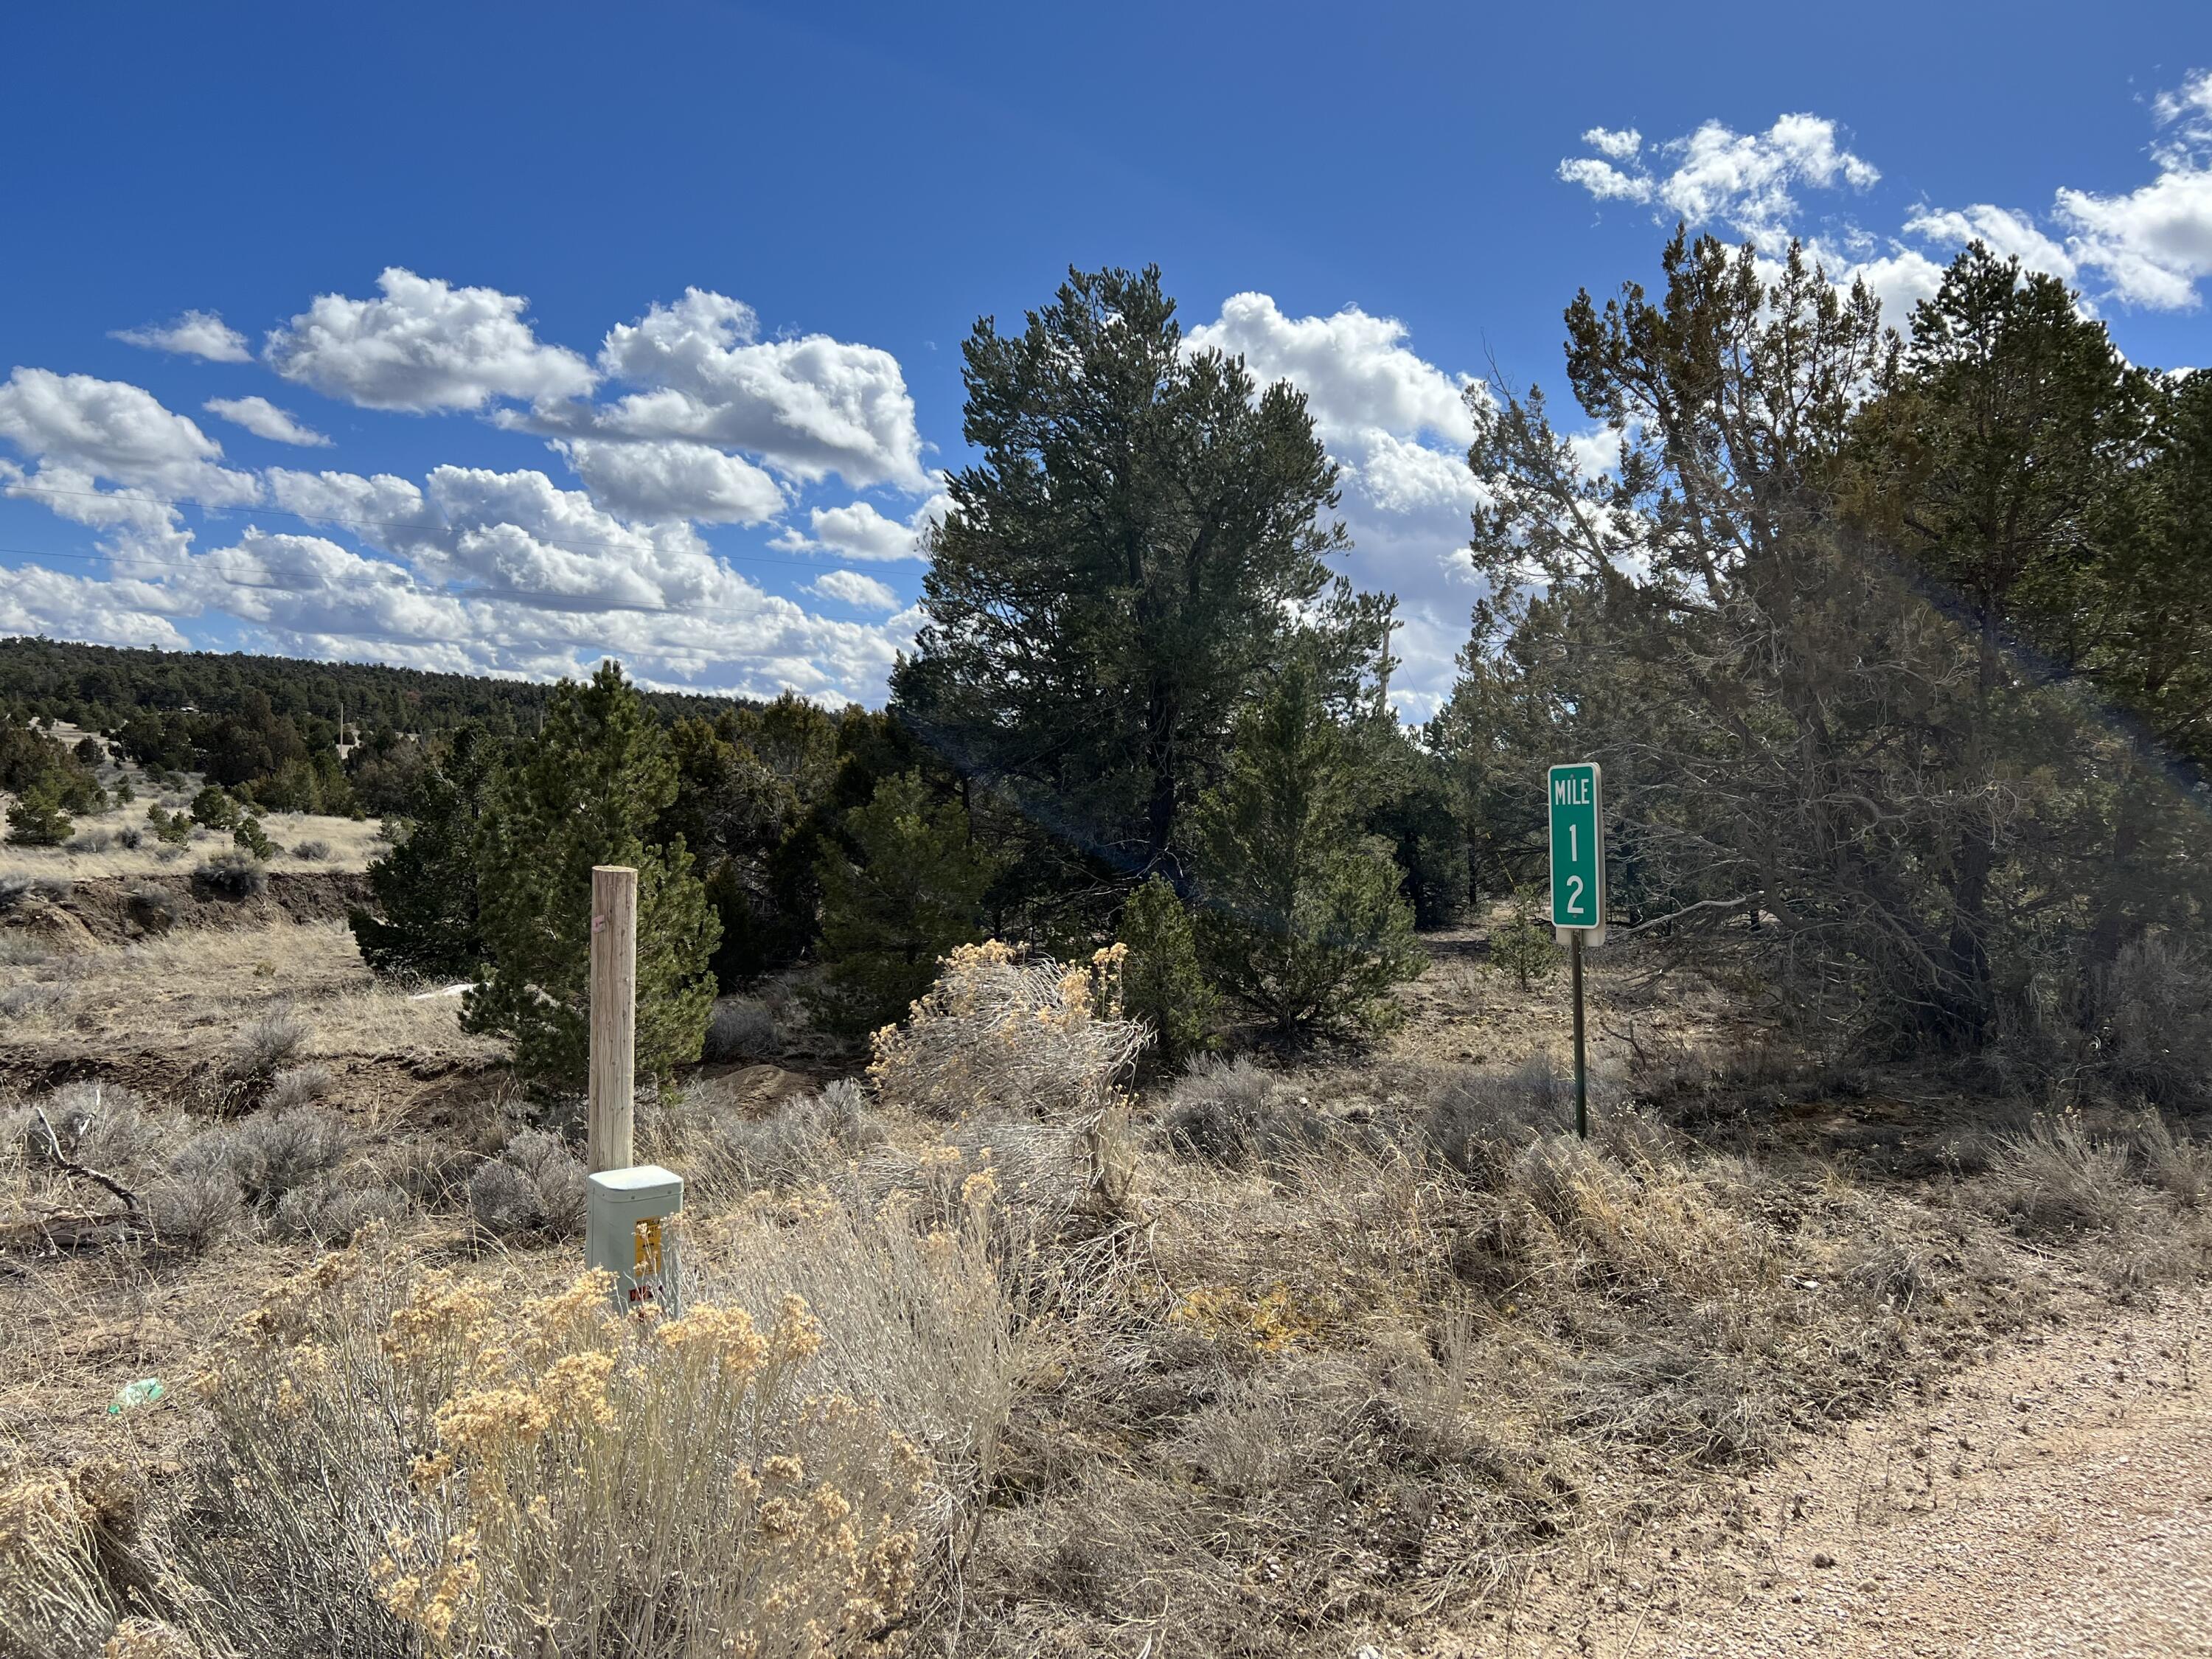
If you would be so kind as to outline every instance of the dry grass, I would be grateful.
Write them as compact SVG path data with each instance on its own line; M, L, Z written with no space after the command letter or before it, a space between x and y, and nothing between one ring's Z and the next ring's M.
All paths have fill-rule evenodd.
M1092 1281L1026 1332L1030 1389L1018 1403L1006 1457L1015 1502L988 1533L977 1575L988 1652L1083 1651L1148 1638L1172 1651L1267 1655L1349 1650L1422 1619L1450 1622L1547 1561L1558 1568L1714 1468L1766 1460L1798 1432L1871 1406L1923 1367L1942 1365L2023 1317L2038 1296L2039 1267L1945 1208L1698 1152L1657 1126L1617 1110L1590 1144L1559 1133L1546 1079L1303 1075L1297 1130L1221 1167L1215 1139L1190 1137L1188 1089L1171 1097L1161 1139L1182 1151L1148 1156L1136 1193L1147 1224L1084 1265ZM1471 1101L1518 1127L1492 1157L1472 1160L1437 1135L1468 1125ZM1330 1109L1329 1081L1350 1096L1398 1096L1395 1118L1362 1125ZM1279 1123L1286 1106L1265 1098L1237 1121Z
M845 1598L896 1603L852 1577L872 1538L914 1534L908 1650L944 1655L1386 1653L1460 1631L1539 1569L1565 1577L1660 1509L1984 1351L2081 1284L2136 1296L2212 1257L2212 1153L2156 1118L2049 1125L1908 1183L1859 1176L1778 1127L1820 1093L1772 1053L1730 1059L1707 1012L1613 1049L1587 1145L1569 1133L1552 992L1532 989L1492 1065L1437 1063L1481 1042L1446 982L1421 987L1426 1045L1273 1070L1229 1060L1127 1099L1128 1037L1093 975L970 952L880 1060L881 1086L700 1088L641 1119L650 1150L691 1179L681 1261L689 1297L734 1311L698 1327L749 1355L796 1292L822 1329L782 1382L730 1384L562 1299L578 1255L550 1218L573 1185L573 1153L493 1103L397 1127L348 1093L364 1062L480 1065L493 1052L458 1033L452 1000L411 1002L368 982L341 927L278 924L0 965L0 987L56 986L69 1007L13 1044L40 1056L127 1052L173 1079L250 1064L258 1111L213 1121L164 1097L38 1093L73 1152L159 1183L167 1214L205 1206L204 1255L165 1245L32 1261L0 1286L0 1406L43 1432L0 1496L0 1623L44 1659L96 1655L125 1615L189 1630L205 1659L267 1651L415 1656L440 1624L456 1653L510 1651L525 1624L558 1632L544 1653L670 1652L744 1628L773 1652L804 1650L785 1613L823 1620L830 1653L887 1650L841 1622ZM854 1535L805 1571L767 1549L745 1483L784 1450L854 1505ZM0 1218L90 1199L24 1135L30 1095L0 1117ZM102 1440L141 1448L136 1472L98 1463L82 1427L121 1380L203 1370L222 1387L114 1423ZM1680 1114L1661 1122L1621 1079L1639 1045L1659 1055ZM508 1179L559 1189L507 1229L469 1190ZM1716 1146L1682 1132L1725 1109L1765 1127ZM805 1417L807 1394L863 1402L831 1437ZM621 1437L594 1425L599 1404L676 1425ZM1607 1018L1624 1033L1639 992L1611 965ZM921 1459L910 1493L882 1474L903 1442ZM426 1329L444 1346L423 1364L383 1344ZM241 1331L239 1310L283 1285L270 1320ZM1481 975L1486 1020L1514 994Z
M128 830L141 832L141 846L132 849L113 842L98 851L32 848L0 842L0 878L15 876L73 880L186 873L199 861L232 847L232 835L197 827L191 842L173 848L157 841L144 819L149 800L143 796L131 804L73 819L78 835L95 839ZM279 849L267 867L274 871L359 872L380 852L380 821L275 812L263 817L264 830ZM303 843L317 843L326 851L322 857L299 858L292 850Z
M0 959L0 996L29 985L57 987L61 999L10 1024L6 1040L161 1055L188 1063L216 1058L253 1022L289 1008L310 1024L313 1034L300 1048L300 1058L323 1060L388 1057L484 1065L500 1055L498 1044L461 1033L456 999L416 999L369 975L343 922L275 923L257 928L180 930L120 946L9 963Z
M784 1096L757 1115L678 1099L666 1116L673 1145L662 1157L678 1163L699 1192L714 1197L732 1196L762 1188L804 1189L823 1183L883 1135L867 1110L864 1091L850 1079L838 1079L818 1091Z

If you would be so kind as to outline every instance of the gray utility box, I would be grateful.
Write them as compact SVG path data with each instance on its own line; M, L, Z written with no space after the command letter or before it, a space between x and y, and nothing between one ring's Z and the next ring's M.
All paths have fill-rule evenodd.
M680 1316L676 1230L666 1223L681 1210L684 1182L680 1176L658 1165L644 1165L594 1173L587 1180L586 1236L587 1267L605 1269L615 1276L614 1301L618 1312L672 1319Z

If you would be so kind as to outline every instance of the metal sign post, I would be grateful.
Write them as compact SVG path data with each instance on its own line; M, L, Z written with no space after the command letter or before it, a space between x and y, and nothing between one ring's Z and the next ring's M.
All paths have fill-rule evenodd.
M1595 762L1551 767L1547 778L1552 886L1552 914L1557 937L1569 946L1571 958L1577 1133L1583 1139L1588 1135L1587 1085L1583 954L1585 945L1598 946L1605 941L1604 875L1601 769Z

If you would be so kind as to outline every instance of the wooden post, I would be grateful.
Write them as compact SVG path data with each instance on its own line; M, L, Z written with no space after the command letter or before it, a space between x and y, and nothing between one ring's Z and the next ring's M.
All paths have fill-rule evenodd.
M592 872L591 939L588 1160L591 1173L633 1166L637 878L635 868L596 866Z

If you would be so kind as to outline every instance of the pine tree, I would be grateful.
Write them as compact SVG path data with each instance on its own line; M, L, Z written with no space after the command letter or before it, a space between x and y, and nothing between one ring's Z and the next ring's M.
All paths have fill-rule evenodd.
M1301 660L1287 668L1266 699L1239 722L1226 777L1198 805L1193 837L1202 904L1200 938L1204 957L1218 982L1284 1036L1387 1030L1401 1017L1390 988L1418 976L1425 960L1415 939L1413 913L1398 894L1399 875L1384 847L1358 834L1359 817L1367 804L1350 743L1323 703L1316 669Z
M379 976L470 979L477 976L489 957L482 929L476 871L477 842L494 769L495 744L479 728L469 725L456 732L441 757L419 767L410 777L392 850L372 862L366 872L374 905L352 908L348 920L366 964Z
M2084 631L2098 619L2091 599L2122 480L2137 460L2148 424L2150 376L2128 365L2058 278L2032 271L1974 242L1948 268L1937 294L1916 307L1899 368L1860 419L1852 453L1862 473L1858 517L1941 582L1973 633L1972 713L1949 723L1955 773L1978 779L2008 769L1996 755L2024 714L2013 648L2022 636L2056 657L2080 659ZM1998 1011L1990 945L2002 920L2001 869L2010 830L2004 811L1970 814L1946 853L1948 933L1935 1024L1944 1036L1972 1044L1985 1039Z
M259 817L250 813L243 817L234 830L234 845L258 860L264 862L273 857L276 849L267 836Z
M639 1073L658 1075L698 1056L715 990L708 965L720 931L681 837L662 847L647 843L647 832L676 793L676 775L665 735L615 662L607 661L584 686L563 680L548 699L543 732L525 744L490 791L477 842L477 878L483 935L494 959L489 978L465 998L465 1027L511 1038L519 1071L544 1081L573 1085L583 1080L589 1052L588 994L592 869L602 864L638 870L635 1055Z
M1073 273L1016 336L982 320L965 345L963 435L981 459L950 480L951 513L933 535L917 653L894 673L894 710L974 783L1046 825L1097 872L1176 870L1182 817L1221 764L1235 712L1307 629L1323 627L1371 657L1381 602L1330 586L1326 560L1346 544L1334 516L1337 477L1300 392L1285 382L1260 390L1241 361L1214 350L1188 351L1157 269Z
M74 830L72 821L64 812L58 795L51 786L43 781L22 791L8 811L9 841L20 846L58 847L67 842Z
M839 837L823 847L815 866L822 892L820 955L826 967L825 983L809 998L818 1016L835 1029L864 1032L896 1019L931 986L940 958L956 946L981 937L984 896L996 872L996 861L971 841L964 816L957 802L936 803L919 772L908 772L881 781L867 803L844 816Z
M239 808L234 799L219 785L208 784L194 796L190 810L192 820L203 827L216 830L234 829L239 822Z
M1118 939L1127 948L1121 976L1123 1006L1130 1015L1149 1024L1156 1036L1156 1057L1162 1066L1175 1066L1210 1043L1219 1013L1220 997L1206 978L1198 955L1195 933L1184 902L1167 880L1156 874L1140 885L1124 905Z

